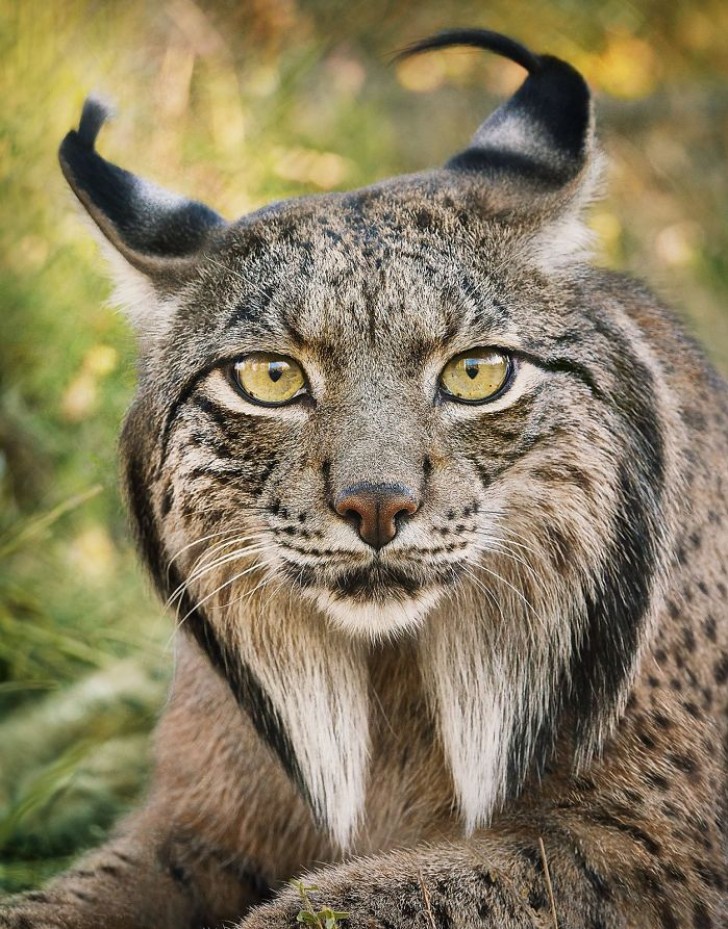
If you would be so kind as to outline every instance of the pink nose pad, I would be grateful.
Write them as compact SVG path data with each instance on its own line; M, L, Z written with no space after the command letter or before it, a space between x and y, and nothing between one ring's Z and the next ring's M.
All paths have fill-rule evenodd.
M363 541L378 551L395 538L398 529L397 520L414 514L419 509L419 502L414 493L404 485L396 484L374 484L362 482L345 489L335 499L334 508L338 514L354 525Z

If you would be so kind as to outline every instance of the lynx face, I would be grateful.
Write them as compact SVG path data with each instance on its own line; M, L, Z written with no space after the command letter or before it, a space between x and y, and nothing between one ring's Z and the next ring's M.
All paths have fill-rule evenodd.
M493 810L547 763L559 728L567 719L577 766L600 747L624 704L642 641L658 608L674 535L666 493L680 490L673 471L682 430L654 352L622 300L620 283L586 266L581 208L591 193L599 163L593 152L591 102L584 81L569 65L482 31L465 40L518 60L531 74L517 94L481 126L469 147L440 170L398 178L368 189L276 205L230 225L203 205L171 196L103 160L93 146L106 112L92 100L60 149L65 175L103 234L118 272L119 293L139 331L142 356L141 384L122 436L127 491L144 556L162 593L178 606L182 629L193 633L342 847L346 845L363 807L368 753L368 651L378 639L411 634L467 828L487 822ZM456 41L446 35L420 45L419 50Z
M245 570L243 589L250 589L249 579L305 594L347 631L375 638L417 624L442 596L454 596L462 583L488 586L488 571L511 575L527 563L536 525L548 541L556 517L564 545L582 545L583 525L596 520L600 502L614 492L613 445L599 436L600 405L594 402L588 375L560 349L559 338L573 329L576 312L563 285L549 281L524 260L506 263L508 249L488 223L465 223L451 203L424 203L410 192L391 189L285 207L235 229L208 258L170 333L174 351L165 350L152 364L184 374L173 390L185 392L171 420L161 466L168 473L158 500L167 550L200 576L194 587L198 599L211 593L210 578L236 592L235 576ZM558 492L543 500L545 469L572 473L567 516L558 518ZM593 455L574 466L573 461L591 427ZM292 386L275 387L281 366L294 371ZM246 364L259 389L262 399L245 390ZM544 451L542 440L557 429L561 440ZM598 546L579 559L591 563L602 554ZM190 351L188 334L203 336Z

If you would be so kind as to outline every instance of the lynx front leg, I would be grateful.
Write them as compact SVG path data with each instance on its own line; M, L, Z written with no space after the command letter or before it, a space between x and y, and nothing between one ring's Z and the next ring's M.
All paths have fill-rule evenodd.
M155 736L156 768L148 804L121 824L117 837L39 891L0 903L0 929L207 929L238 921L267 895L267 883L280 882L316 861L331 860L327 842L316 832L310 812L270 752L259 739L224 682L209 667L194 643L184 640L179 643L174 691Z
M492 927L500 929L545 929L548 925L541 907L542 887L534 874L526 876L522 868L519 874L507 875L461 847L431 848L420 853L395 853L382 858L362 859L338 868L315 872L306 876L305 883L315 888L308 892L314 913L327 907L347 914L343 921L344 929L461 929ZM272 903L257 908L243 923L241 929L293 929L302 910L307 908L296 889L292 886L279 894Z
M306 876L305 883L314 888L308 894L314 913L327 908L347 914L342 923L343 929L469 929L491 927L501 929L545 929L548 925L542 905L542 884L533 873L527 876L523 868L509 876L464 848L444 847L359 860L337 868L314 872ZM298 891L290 886L271 902L255 909L239 929L294 929L300 912L307 908Z
M156 815L138 815L117 838L81 860L73 867L41 890L23 894L0 903L0 929L193 929L200 926L214 926L237 919L266 896L266 885L243 861L233 864L193 837L171 829L161 812Z
M725 903L714 889L696 884L677 865L656 860L640 841L599 829L586 842L582 827L567 831L562 822L544 833L542 848L538 831L522 828L512 834L484 834L466 842L398 852L308 874L304 881L315 888L309 894L314 913L327 908L347 913L342 929L555 929L676 929L683 926L718 927ZM240 929L294 929L304 904L294 887L288 887L269 903L255 909L243 923Z

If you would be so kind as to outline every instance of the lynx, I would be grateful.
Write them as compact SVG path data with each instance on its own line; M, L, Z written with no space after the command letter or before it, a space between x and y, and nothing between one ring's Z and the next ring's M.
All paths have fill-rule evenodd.
M727 864L728 622L726 615L728 392L701 352L642 284L591 265L584 211L600 178L590 92L574 68L490 31L447 32L412 46L410 54L465 43L510 58L526 69L527 79L443 168L384 181L366 189L280 202L230 224L205 206L167 193L104 160L94 148L107 111L92 99L59 149L64 176L98 228L140 345L139 388L121 435L125 488L142 556L161 594L178 612L174 686L156 735L156 774L145 806L121 824L112 840L43 889L8 901L0 911L3 929L186 929L232 925L248 929L283 929L306 917L292 878L305 874L311 903L347 929L559 927L563 929L708 929L728 926Z

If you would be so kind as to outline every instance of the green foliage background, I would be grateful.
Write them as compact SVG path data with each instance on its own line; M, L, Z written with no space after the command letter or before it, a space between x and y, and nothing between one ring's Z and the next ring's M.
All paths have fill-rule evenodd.
M56 165L59 139L76 123L84 96L93 89L114 99L120 116L102 133L101 150L113 161L211 205L230 219L271 199L369 183L377 178L438 163L463 146L478 122L523 79L517 66L471 51L442 53L394 67L389 54L415 38L454 24L490 26L568 59L582 69L597 93L600 132L610 160L610 194L591 211L604 262L631 269L649 280L687 319L723 371L728 370L728 181L725 169L727 141L728 6L720 0L553 0L545 2L450 0L355 0L147 0L0 0L0 291L2 306L0 349L0 890L32 886L103 836L115 817L140 794L147 769L148 733L164 698L169 669L171 623L150 593L132 554L116 483L116 435L134 385L134 339L122 318L106 306L109 290L102 264Z

